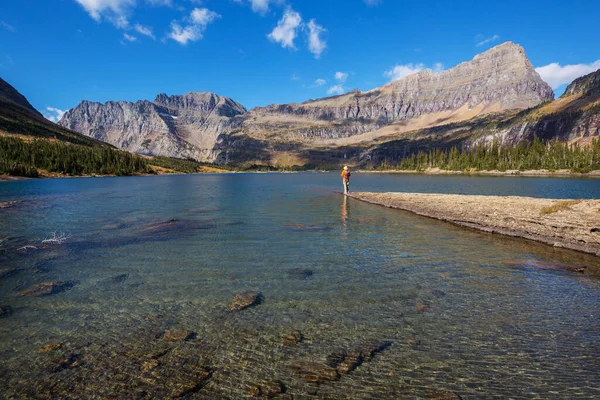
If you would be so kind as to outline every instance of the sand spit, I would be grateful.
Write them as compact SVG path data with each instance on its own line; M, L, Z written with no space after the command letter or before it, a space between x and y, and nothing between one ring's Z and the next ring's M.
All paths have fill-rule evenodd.
M379 193L357 192L348 196L367 202L408 211L424 216L487 232L534 240L554 246L578 251L600 256L600 200L563 200L510 196L488 196L408 193Z

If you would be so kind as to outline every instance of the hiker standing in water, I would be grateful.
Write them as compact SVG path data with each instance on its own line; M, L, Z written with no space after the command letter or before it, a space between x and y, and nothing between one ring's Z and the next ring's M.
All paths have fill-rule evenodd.
M351 173L347 166L344 166L341 176L343 181L344 190L344 194L347 194L349 191L349 184Z

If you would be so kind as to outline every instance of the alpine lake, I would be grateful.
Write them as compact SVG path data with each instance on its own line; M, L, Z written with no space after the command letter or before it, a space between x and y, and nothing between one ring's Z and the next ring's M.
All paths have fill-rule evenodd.
M154 399L171 398L216 399L272 398L287 399L600 399L600 259L531 242L468 230L438 221L345 198L339 172L283 174L224 174L25 180L0 182L0 242L0 399ZM506 195L554 198L600 198L600 179L442 176L354 173L350 190Z

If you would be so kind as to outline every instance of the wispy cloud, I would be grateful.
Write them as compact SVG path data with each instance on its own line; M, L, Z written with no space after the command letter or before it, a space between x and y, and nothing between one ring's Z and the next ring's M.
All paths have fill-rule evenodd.
M123 29L128 27L129 24L128 17L132 9L135 5L135 0L74 0L84 8L93 19L99 22L104 18L114 24L118 28Z
M296 49L294 41L297 36L297 31L301 24L302 20L301 15L290 7L288 7L283 16L279 21L277 26L273 30L267 37L272 41L280 44L284 48Z
M135 31L136 31L141 34L149 37L153 39L155 39L155 37L150 27L143 26L139 24L135 24L134 27Z
M308 31L308 35L309 49L316 59L320 58L321 53L324 51L327 45L325 40L322 36L326 33L326 29L316 23L315 19L311 19L307 25Z
M299 81L300 79L300 78L297 74L293 73L291 79L294 81Z
M345 91L342 85L334 85L327 90L327 94L332 95L340 95L344 93Z
M482 35L477 35L475 38L476 42L477 40L476 46L479 47L485 45L485 44L493 42L499 39L500 37L499 35L495 34L493 36L486 38Z
M57 108L51 107L46 107L46 111L43 112L44 117L49 120L55 123L57 123L63 116L66 112Z
M4 21L0 21L0 28L7 30L10 32L16 32L16 28L9 24Z
M173 0L146 0L146 2L154 6L162 6L173 7Z
M313 87L319 87L324 86L327 82L326 80L319 78L320 79L316 79L313 85Z
M390 79L390 81L394 81L405 77L426 69L425 64L420 63L416 64L411 63L407 64L401 65L396 65L390 69L384 72L384 76ZM438 73L444 70L444 67L442 63L435 63L430 70L434 73Z
M130 35L126 33L124 33L123 36L124 39L129 42L133 42L137 41L137 37Z
M367 4L369 6L375 6L383 2L383 0L363 0L365 4Z
M335 79L342 83L345 83L348 77L348 73L340 72L336 72L334 75Z
M182 26L179 22L175 21L171 22L171 31L168 35L168 38L172 39L185 46L189 42L198 41L202 38L208 24L221 17L218 13L209 10L205 8L200 9L196 7L186 19L186 25Z
M239 4L250 3L252 10L257 13L262 15L266 14L269 10L270 4L283 4L284 0L235 0L233 1Z
M566 84L570 83L577 78L600 69L600 60L598 60L589 64L577 64L561 66L559 63L552 63L535 69L540 76L545 81L554 89Z

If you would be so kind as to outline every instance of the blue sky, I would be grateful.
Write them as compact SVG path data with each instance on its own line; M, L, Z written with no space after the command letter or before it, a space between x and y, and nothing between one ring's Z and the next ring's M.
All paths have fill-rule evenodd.
M600 68L600 30L597 19L600 14L600 1L480 1L304 0L4 0L0 4L0 76L24 94L37 109L54 119L84 99L93 101L153 99L158 93L183 94L192 91L209 91L232 98L248 108L276 103L299 102L355 89L368 90L422 68L447 69L507 40L522 45L533 64L559 94L573 78Z

